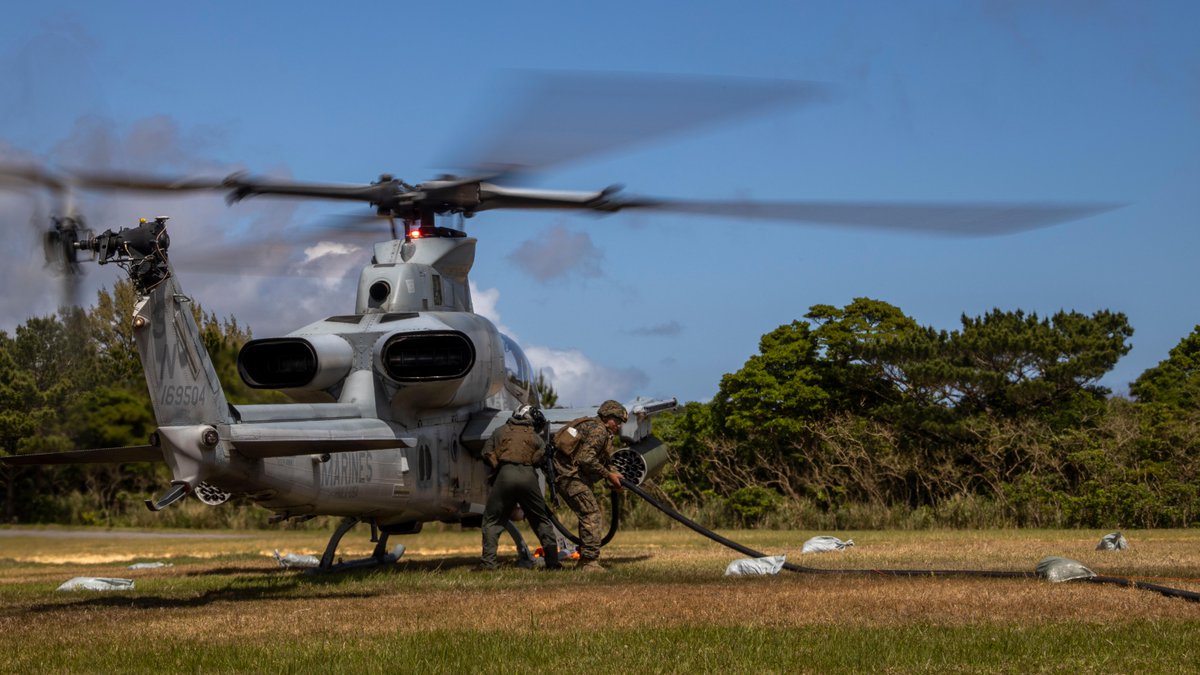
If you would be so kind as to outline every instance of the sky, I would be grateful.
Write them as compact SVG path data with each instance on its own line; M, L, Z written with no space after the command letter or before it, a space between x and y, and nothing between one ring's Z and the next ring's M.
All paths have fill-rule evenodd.
M823 83L833 94L821 102L783 107L557 165L533 178L537 187L591 191L619 183L633 194L684 199L843 200L1117 203L1119 209L1045 229L995 237L941 237L892 231L627 212L602 217L558 212L487 212L466 223L479 242L471 279L476 309L521 343L570 406L640 395L706 401L757 349L760 336L822 304L845 305L858 296L886 300L923 324L945 329L990 310L1125 312L1134 328L1133 349L1101 383L1120 393L1200 323L1195 256L1200 243L1200 3L1087 1L729 2L486 3L47 2L6 6L0 39L0 161L210 176L236 171L319 182L366 183L387 172L414 183L446 172L511 104L514 73L597 74ZM294 241L297 229L368 208L259 198L228 207L218 194L181 198L126 194L81 196L90 227L131 227L138 217L170 215L172 248L183 286L206 310L236 318L258 337L280 335L328 315L352 312L358 272L371 253L356 242L327 241L281 249L245 246L246 238ZM0 262L0 330L53 311L58 297L35 252L34 199L0 192L0 224L7 232ZM91 268L83 297L119 278L118 269Z

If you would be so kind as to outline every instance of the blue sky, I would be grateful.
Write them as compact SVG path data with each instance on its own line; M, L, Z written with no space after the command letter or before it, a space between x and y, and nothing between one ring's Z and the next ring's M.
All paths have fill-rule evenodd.
M542 188L595 189L619 182L636 194L683 198L1120 202L1125 208L1058 227L996 238L943 238L888 232L645 214L594 217L556 213L484 213L468 223L479 244L474 279L477 306L517 338L573 405L640 394L702 401L757 348L758 337L819 303L842 305L861 295L889 301L923 324L946 328L991 309L1123 311L1134 326L1133 350L1103 382L1119 391L1200 323L1194 254L1200 247L1200 4L1189 2L612 2L574 7L566 3L244 3L42 2L7 6L0 28L0 157L175 173L244 170L316 181L367 182L387 171L414 183L453 168L444 162L504 101L503 78L509 70L599 71L820 81L838 93L828 104L784 109L559 167L539 179ZM250 324L258 336L278 334L352 307L357 270L370 253L319 256L327 248L306 253L329 278L245 278L205 274L184 277L184 285L207 308ZM198 242L278 232L350 209L342 205L253 200L231 208L214 196L172 200L125 195L87 201L93 227L119 226L145 215L172 215L173 254ZM36 287L28 202L6 194L0 208L16 238L4 253L0 329L54 309L54 295ZM103 268L89 276L90 285L111 284L117 273ZM550 241L564 264L537 265Z

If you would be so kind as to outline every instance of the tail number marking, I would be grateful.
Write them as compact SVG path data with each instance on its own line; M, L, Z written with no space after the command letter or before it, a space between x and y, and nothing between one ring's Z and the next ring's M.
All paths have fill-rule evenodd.
M194 385L166 385L161 388L159 397L162 403L166 405L182 406L197 405L203 405L205 401L205 392L204 388Z

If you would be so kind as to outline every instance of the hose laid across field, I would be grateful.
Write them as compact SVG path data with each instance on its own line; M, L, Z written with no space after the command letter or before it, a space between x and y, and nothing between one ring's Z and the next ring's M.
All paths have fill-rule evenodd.
M976 570L922 570L900 569L828 569L808 567L785 562L782 567L788 571L807 574L876 575L914 577L944 577L957 576L999 578L1037 578L1037 574L1033 572ZM633 482L622 480L623 486L667 515L696 532L720 544L753 558L763 558L766 554L733 541L714 532L685 517L677 511L654 498ZM1083 580L1093 583L1118 585L1152 591L1170 597L1175 597L1194 602L1200 602L1200 593L1167 587L1156 584L1117 577L1095 576ZM614 499L614 514L618 511Z

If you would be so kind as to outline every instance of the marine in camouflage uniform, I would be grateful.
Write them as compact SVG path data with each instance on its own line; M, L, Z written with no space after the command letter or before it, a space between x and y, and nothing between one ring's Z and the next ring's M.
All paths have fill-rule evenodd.
M554 453L555 491L578 516L580 545L578 568L585 570L603 570L596 561L599 557L603 530L601 510L591 486L599 480L607 480L613 489L620 490L622 475L610 466L612 437L629 417L625 408L616 401L608 400L599 407L597 417L585 419L571 424L581 437L569 457L561 451Z
M483 459L493 470L494 481L490 490L482 520L482 551L480 569L495 569L497 565L497 552L499 537L515 506L520 505L543 548L547 569L560 568L557 541L535 468L544 460L545 442L535 428L534 418L540 418L540 413L534 416L531 406L522 406L506 424L495 431L484 446Z

